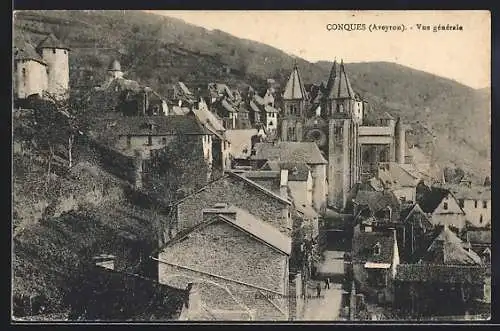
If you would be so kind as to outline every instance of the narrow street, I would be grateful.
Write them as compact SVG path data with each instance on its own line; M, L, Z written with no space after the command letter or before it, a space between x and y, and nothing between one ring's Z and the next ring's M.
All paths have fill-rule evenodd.
M324 259L318 266L318 279L309 283L308 290L309 297L305 309L303 320L333 321L338 320L342 320L340 313L342 309L342 299L344 292L342 288L342 283L344 272L343 256L344 252L327 250L323 252ZM325 285L324 278L329 277L331 282L329 289L325 289ZM316 286L318 282L321 284L321 293L319 298L317 297Z

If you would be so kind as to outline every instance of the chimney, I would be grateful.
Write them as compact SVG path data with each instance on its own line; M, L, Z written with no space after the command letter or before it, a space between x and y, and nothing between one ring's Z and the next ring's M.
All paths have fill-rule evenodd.
M217 203L213 205L215 206L209 208L203 209L203 221L207 221L207 220L215 215L223 215L233 219L235 219L237 215L237 211L226 203Z
M280 174L280 194L282 198L287 199L288 197L288 170L286 169L281 169Z

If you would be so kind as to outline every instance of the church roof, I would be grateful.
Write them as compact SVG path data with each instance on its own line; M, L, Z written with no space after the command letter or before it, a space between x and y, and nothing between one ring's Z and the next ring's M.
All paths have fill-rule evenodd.
M285 100L295 100L306 99L307 95L298 69L297 65L295 65L287 83L284 91L283 98Z
M119 61L115 59L112 60L114 61L110 62L110 64L108 70L113 71L121 71L121 66Z
M339 66L335 60L330 73L330 76L327 85L327 95L329 99L354 98L355 94L353 90L350 82L345 70L345 67L342 60Z
M40 49L47 48L51 48L64 49L69 50L69 47L66 46L52 34L50 34L43 40L40 43L37 48Z

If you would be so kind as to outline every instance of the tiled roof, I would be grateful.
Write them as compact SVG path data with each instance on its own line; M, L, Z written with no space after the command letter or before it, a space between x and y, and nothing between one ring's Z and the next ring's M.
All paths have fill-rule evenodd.
M253 112L257 113L261 113L259 112L261 111L255 102L251 101L250 100L249 106L250 104L250 108Z
M472 244L491 244L491 229L487 230L481 230L467 231L467 237L468 241Z
M422 261L427 263L451 265L481 265L482 263L481 259L477 254L472 251L469 251L463 247L463 241L445 225L441 232L434 240L427 250L427 251L422 258Z
M258 94L254 94L253 99L258 105L263 105L261 106L265 105L265 101L264 98L260 97Z
M231 206L227 209L236 211L236 218L229 217L224 215L219 215L220 218L254 236L290 256L291 248L291 238L283 234L276 228L244 210L233 206Z
M483 284L488 273L487 267L458 266L452 265L419 264L401 264L396 267L396 280L403 282L426 282L449 283Z
M195 118L183 115L161 116L113 116L109 115L97 118L93 121L91 130L102 133L107 132L111 132L119 136L134 135L176 135L180 134L189 135L202 135L213 134L200 124Z
M187 95L192 95L192 93L191 92L183 82L179 82L177 83L183 93Z
M343 61L341 61L340 66L334 61L331 71L328 83L327 84L327 95L329 99L354 98L355 95L344 67Z
M230 153L233 157L238 158L245 157L250 155L251 149L251 137L257 134L257 129L243 129L241 130L226 130L224 134L226 138L230 143ZM246 149L246 152L243 151Z
M310 170L310 167L305 163L282 162L276 161L267 161L265 165L260 169L265 170L271 170L278 171L282 169L289 170L288 175L288 180L293 181L307 181Z
M291 73L285 88L283 95L283 100L291 100L306 99L307 95L297 66L295 65Z
M53 48L64 49L69 50L69 47L66 46L52 34L49 34L37 47L37 49L48 48Z
M260 159L265 160L297 163L318 164L327 164L315 142L277 142L275 143L256 143L255 148L256 153L251 159Z
M353 253L353 261L358 262L392 263L394 243L394 235L392 231L376 232L361 232L358 224L354 230L352 247ZM376 255L374 253L374 248L378 242L380 245L380 254Z

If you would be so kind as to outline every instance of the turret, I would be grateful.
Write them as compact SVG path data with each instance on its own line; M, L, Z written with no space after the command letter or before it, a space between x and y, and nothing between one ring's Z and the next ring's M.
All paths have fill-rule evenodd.
M115 59L113 59L110 63L110 64L107 71L109 80L112 80L117 78L121 78L123 77L123 73L121 69L121 66L119 61Z
M400 118L398 116L398 118L395 125L395 134L396 156L396 162L400 164L404 164L405 162L405 150L406 146L405 135L405 130L403 126L403 124Z
M295 63L292 71L288 80L283 94L284 112L285 116L296 116L301 117L305 115L305 109L307 98L307 94L304 87L303 82L296 63Z
M32 95L36 95L42 97L47 88L48 81L47 76L48 65L36 51L34 47L28 43L23 39L18 39L14 48L14 88L15 98L24 99Z
M69 87L69 53L70 49L59 41L53 34L50 34L38 45L37 50L41 55L43 60L48 66L47 76L48 80L47 88L47 92L57 98L63 97L64 98L68 97Z
M335 60L333 63L326 89L324 104L323 108L326 115L330 117L335 116L350 117L352 114L355 101L355 94L351 85L342 60L339 66Z

